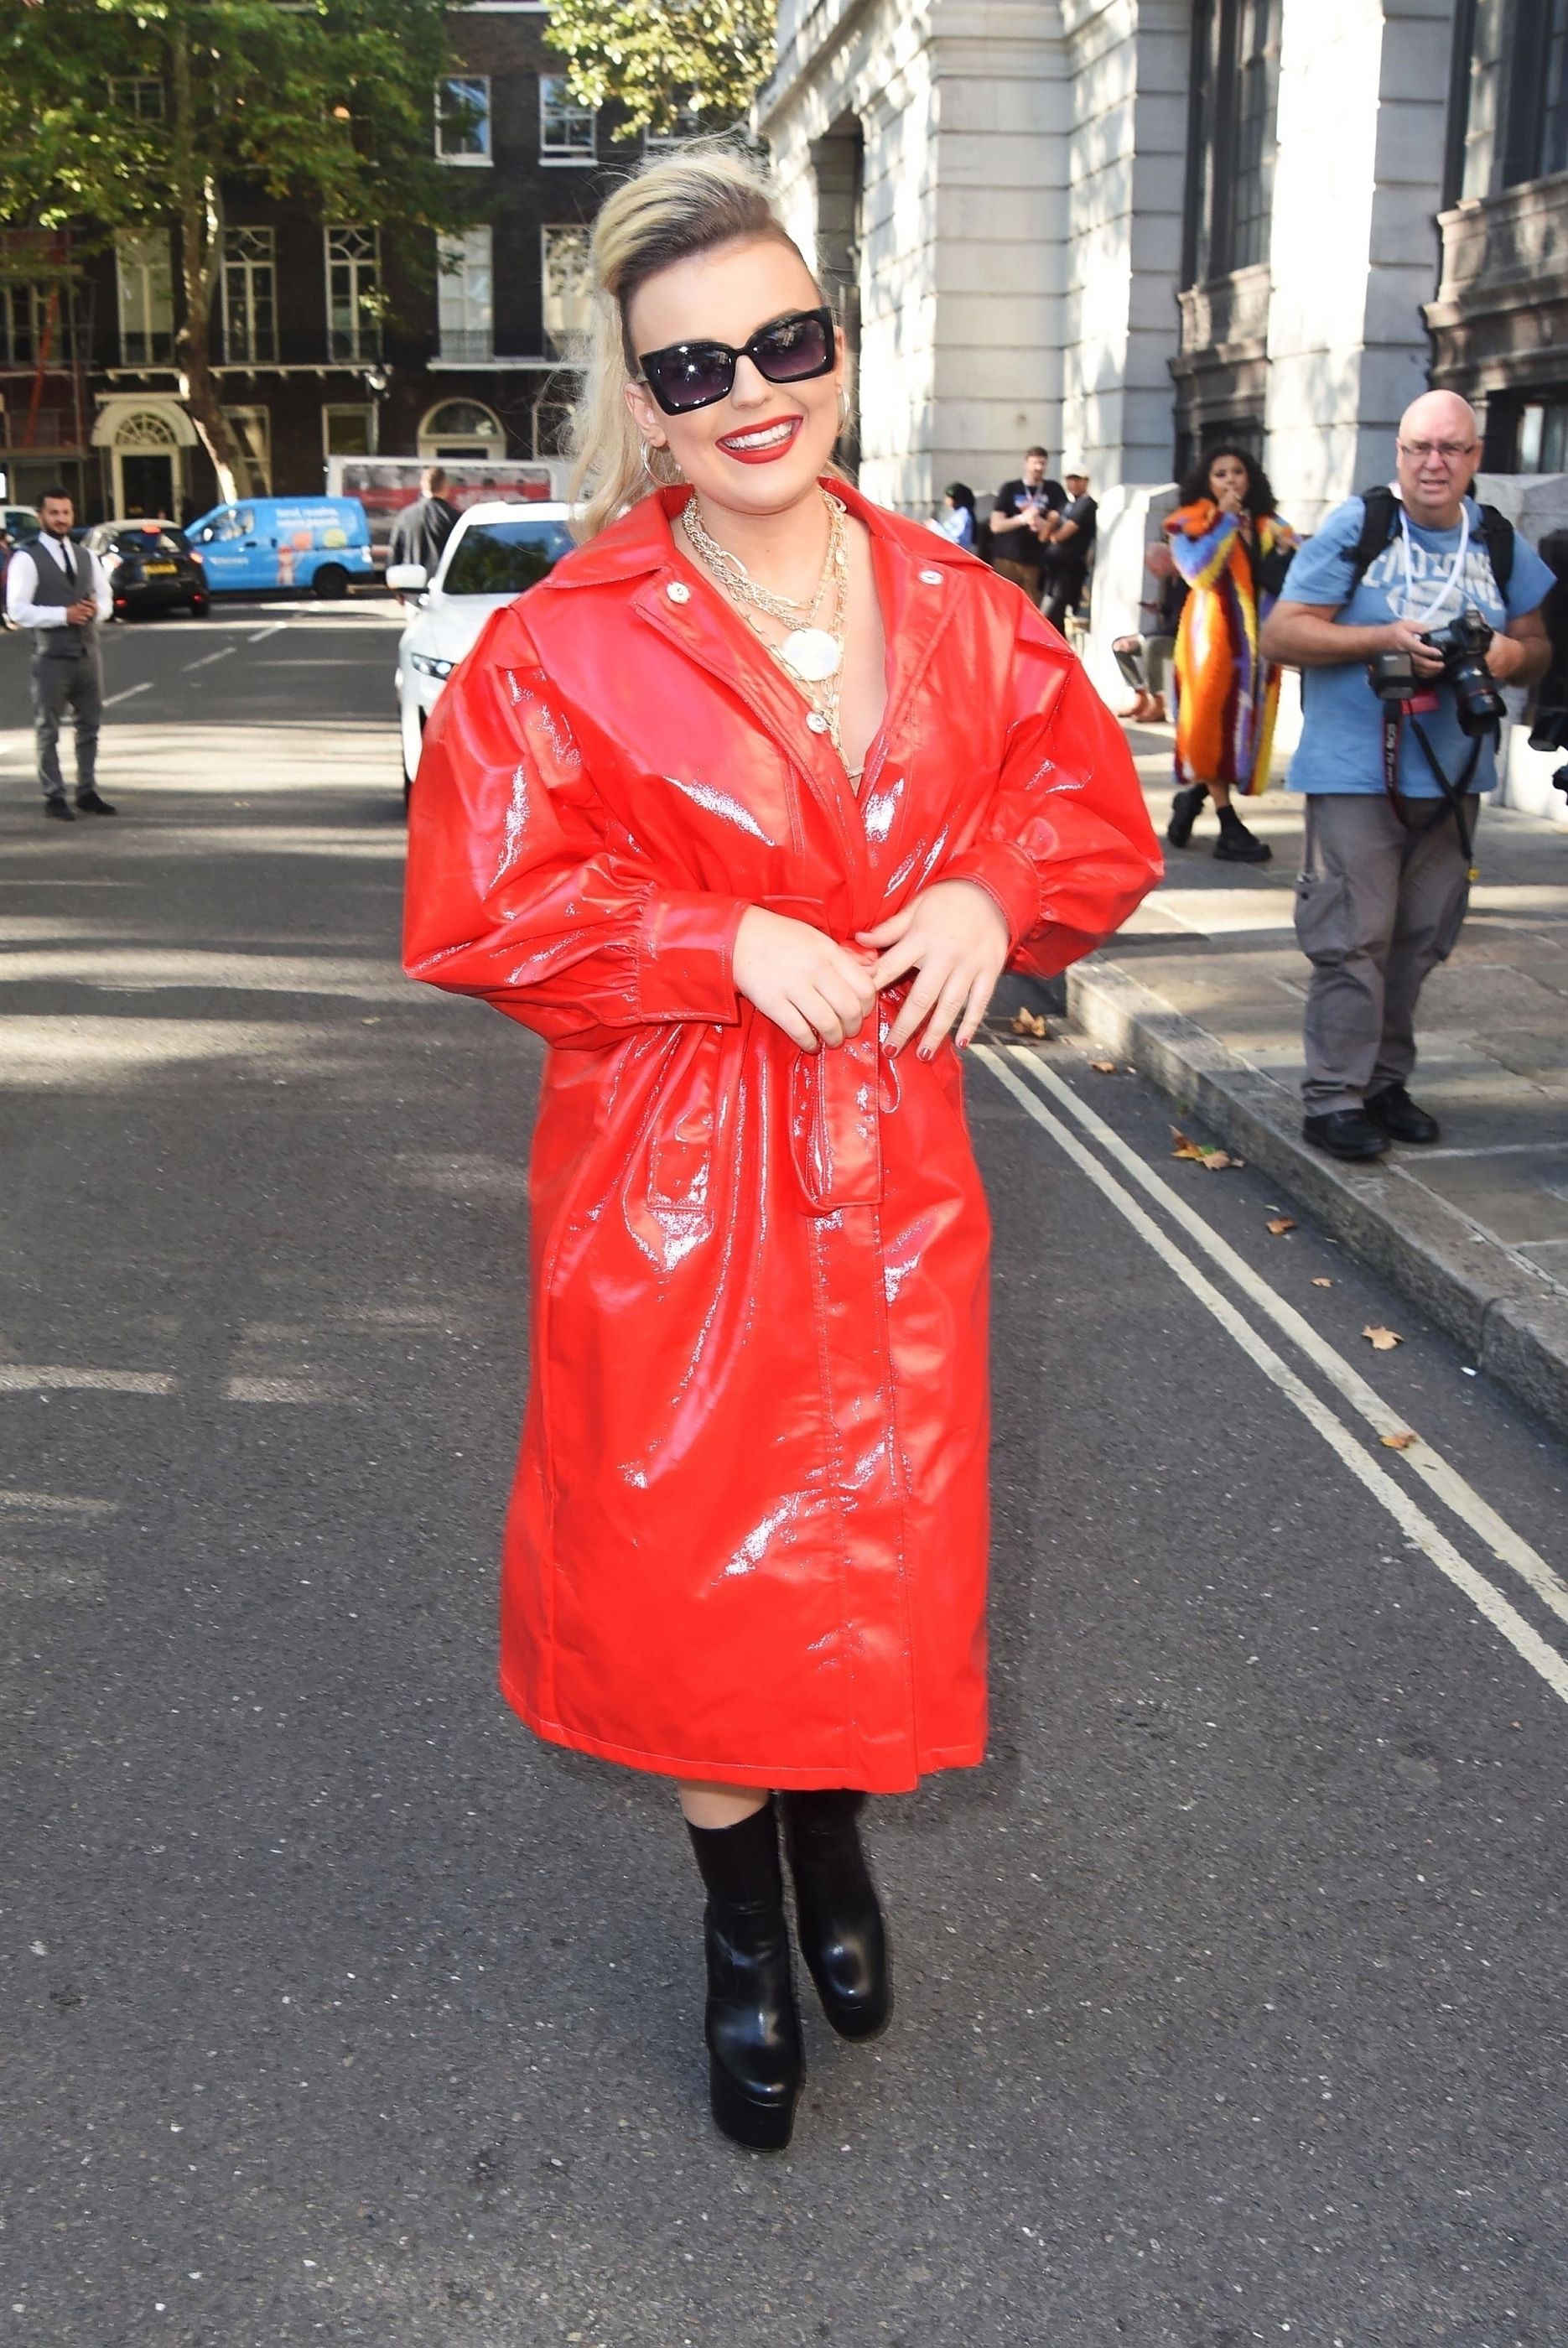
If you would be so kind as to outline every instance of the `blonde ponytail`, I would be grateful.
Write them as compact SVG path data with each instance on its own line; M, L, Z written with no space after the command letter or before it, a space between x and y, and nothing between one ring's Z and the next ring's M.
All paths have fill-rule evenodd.
M737 241L767 239L798 250L779 218L772 188L761 171L733 146L715 141L695 143L647 164L609 196L595 221L592 239L593 315L588 361L573 419L570 498L582 509L572 528L580 541L593 537L635 499L679 477L665 451L644 445L624 396L637 371L625 322L631 301L642 283L676 262Z

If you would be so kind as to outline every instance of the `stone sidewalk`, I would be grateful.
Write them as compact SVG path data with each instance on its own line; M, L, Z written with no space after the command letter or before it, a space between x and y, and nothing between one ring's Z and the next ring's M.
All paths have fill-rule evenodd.
M1153 1077L1202 1128L1269 1171L1334 1235L1374 1264L1472 1352L1475 1360L1560 1427L1568 1426L1568 831L1533 816L1488 809L1480 827L1480 877L1459 947L1423 991L1416 1097L1442 1119L1442 1144L1420 1150L1397 1145L1373 1168L1348 1168L1308 1148L1300 1138L1301 1018L1307 969L1292 932L1293 884L1302 850L1299 804L1276 788L1245 808L1247 822L1273 846L1274 862L1257 869L1213 861L1214 821L1206 809L1188 850L1167 850L1167 877L1109 949L1068 973L1069 1013L1088 1037ZM1130 736L1161 839L1171 797L1169 730L1133 728Z

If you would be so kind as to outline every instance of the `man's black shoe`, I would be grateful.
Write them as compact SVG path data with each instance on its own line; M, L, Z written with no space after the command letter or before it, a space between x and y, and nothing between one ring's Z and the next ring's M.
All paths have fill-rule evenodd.
M1272 850L1268 844L1256 837L1242 821L1232 807L1219 808L1220 838L1212 852L1217 860L1259 863L1272 860Z
M56 819L70 821L75 819L73 813L64 798L49 796L45 798L43 810L46 816Z
M1367 1116L1388 1137L1410 1144L1432 1144L1440 1140L1440 1128L1437 1118L1413 1102L1402 1083L1396 1083L1366 1098L1364 1105Z
M1367 1117L1365 1108L1352 1108L1304 1117L1303 1132L1305 1140L1336 1157L1347 1161L1369 1161L1381 1156L1387 1148L1387 1135Z
M100 796L95 788L84 792L78 792L77 798L77 807L79 811L100 816L115 816L119 810Z
M1206 783L1199 782L1178 789L1173 796L1171 818L1166 829L1166 838L1171 845L1182 849L1188 844L1198 815L1208 794Z

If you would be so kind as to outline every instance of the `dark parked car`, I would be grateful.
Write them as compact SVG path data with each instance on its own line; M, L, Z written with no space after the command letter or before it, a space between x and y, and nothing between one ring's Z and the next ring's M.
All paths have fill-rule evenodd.
M200 617L209 611L209 589L204 572L181 529L163 520L128 520L99 523L85 533L88 548L99 557L108 576L115 615L118 619L182 605Z

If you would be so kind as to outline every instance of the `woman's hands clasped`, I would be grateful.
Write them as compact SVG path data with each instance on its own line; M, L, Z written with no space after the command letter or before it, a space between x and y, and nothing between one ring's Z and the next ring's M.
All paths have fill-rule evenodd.
M917 973L888 1037L890 1054L896 1055L924 1023L918 1056L929 1060L957 1021L957 1045L967 1045L980 1024L1008 953L1010 942L1006 922L997 902L979 885L966 880L938 881L917 894L902 911L858 938L860 943L881 950L871 976L879 993L913 971Z
M809 924L750 906L739 923L733 953L733 978L738 991L806 1050L841 1044L860 1031L883 989L916 972L889 1036L889 1051L896 1055L924 1024L919 1055L929 1059L958 1021L957 1043L965 1046L978 1027L1006 958L1010 941L1000 909L985 890L966 880L933 883L889 920L861 934L853 948L840 945Z
M820 1044L839 1045L857 1033L874 1008L877 994L872 955L840 945L810 924L750 905L742 915L733 950L732 973L736 989L808 1052Z

